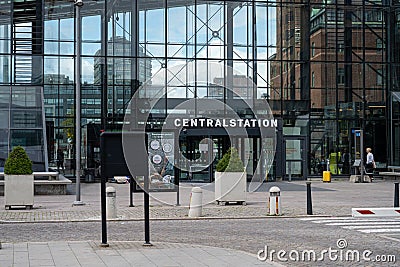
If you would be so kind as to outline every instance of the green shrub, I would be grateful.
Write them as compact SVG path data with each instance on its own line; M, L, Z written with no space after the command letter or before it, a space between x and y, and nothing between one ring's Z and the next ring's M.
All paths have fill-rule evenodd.
M16 146L9 155L5 163L4 169L4 173L10 175L23 175L32 174L32 163L25 151L21 146Z
M216 167L216 171L219 172L244 172L244 165L242 161L239 156L237 149L233 147L231 147L224 155L223 157L218 163Z

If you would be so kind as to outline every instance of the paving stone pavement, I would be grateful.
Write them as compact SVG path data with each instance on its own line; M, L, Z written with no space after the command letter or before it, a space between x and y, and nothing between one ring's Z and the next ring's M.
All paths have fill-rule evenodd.
M3 247L0 251L0 266L3 267L65 266L71 267L80 266L91 266L95 267L108 266L116 267L133 266L262 266L280 266L279 263L258 261L257 256L248 253L230 249L219 248L196 245L171 243L155 243L150 247L144 247L141 242L111 242L109 247L101 247L99 243L92 241L61 241L59 242L35 242L13 243L3 243Z
M317 181L312 181L312 198L314 215L327 216L351 216L351 208L358 207L391 207L393 203L393 195L394 187L392 181L380 181L372 183L353 184L346 181L334 181L330 183L324 183ZM83 183L81 189L81 199L87 205L81 206L71 206L75 199L75 195L49 196L35 196L34 210L17 209L5 210L4 205L0 205L0 223L25 222L72 221L100 221L100 184L87 184ZM214 196L213 188L209 186L203 186L203 218L243 218L266 217L269 195L268 191L271 186L279 186L281 190L282 216L306 216L306 186L305 181L294 182L264 183L257 192L247 193L247 206L236 205L218 206L212 201ZM180 190L180 206L176 206L176 193L156 193L152 194L150 213L151 219L188 219L188 207L191 188L199 185L193 184L187 184ZM135 207L129 207L129 184L107 184L115 187L117 191L117 220L143 220L143 194L133 194ZM3 196L0 196L0 203L3 203Z
M272 263L260 262L256 256L237 251L224 248L213 248L187 244L157 243L151 248L143 248L141 242L130 241L126 242L118 241L110 242L110 248L101 248L99 242L89 241L69 241L35 242L21 243L3 243L0 252L0 267L7 266L157 266L244 266L271 265ZM81 206L71 206L76 198L74 194L58 196L35 196L34 210L17 209L5 210L2 196L0 196L0 226L7 224L14 227L13 222L73 222L100 221L100 184L82 184L82 201L87 205ZM369 184L355 184L344 181L335 181L328 183L312 181L312 195L314 215L323 216L351 216L351 208L358 207L389 207L393 205L393 192L394 187L392 181L379 181ZM256 192L247 194L247 206L235 205L219 206L212 202L214 193L211 187L203 186L203 218L254 218L267 216L268 191L270 187L278 185L281 189L282 211L284 216L306 216L306 186L305 181L297 182L266 183ZM177 196L173 193L158 193L152 195L150 213L153 220L187 220L189 199L191 188L198 184L188 184L180 191L180 200L181 206L174 206ZM143 219L143 194L134 194L134 207L129 207L129 186L125 184L108 184L115 187L117 191L117 211L118 217L114 223L124 224L123 220L132 221ZM275 224L280 224L281 220L273 220ZM172 242L185 242L183 238ZM196 221L184 221L183 223L191 223ZM80 223L73 223L74 227ZM69 190L74 189L74 184ZM248 237L252 238L253 232ZM222 219L221 224L225 223Z

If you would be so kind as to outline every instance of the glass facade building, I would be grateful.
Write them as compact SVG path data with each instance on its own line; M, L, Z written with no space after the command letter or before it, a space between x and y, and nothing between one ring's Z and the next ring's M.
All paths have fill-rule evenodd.
M134 108L143 109L147 99L151 99L161 90L165 90L165 105L153 112L147 124L150 129L159 128L168 112L187 99L213 98L227 103L238 98L249 99L255 109L261 110L263 101L268 102L274 116L278 120L276 157L271 171L261 170L259 175L272 179L303 179L309 175L318 175L327 168L335 175L350 175L350 170L342 167L341 156L344 151L350 151L354 160L353 129L364 129L364 146L372 148L377 162L383 167L387 165L400 165L400 53L398 49L400 42L400 4L396 1L329 0L325 1L302 0L248 1L164 0L85 0L82 7L81 68L82 161L85 168L94 168L98 163L100 130L120 130L126 113L130 99L143 84L148 86L141 93L142 101ZM20 143L36 154L35 161L43 168L54 165L58 150L62 150L67 161L74 157L75 93L74 63L75 59L75 8L73 2L62 0L0 0L0 167L13 146ZM197 159L201 153L199 146L203 137L210 137L214 142L213 148L219 158L230 145L222 134L199 131L180 136L180 146L188 158ZM201 77L199 65L229 66L220 73L211 73L207 83L182 81L184 86L170 91L170 69L181 66ZM268 152L259 150L263 141L255 133L250 142L236 141L243 154L255 162ZM23 92L35 91L35 108L31 107L29 101L16 113L10 103ZM196 176L199 181L214 180L209 170ZM239 116L246 119L253 116L245 110L234 105ZM152 85L152 78L164 72L164 81ZM234 94L227 93L225 87L231 84ZM181 179L194 179L183 172ZM248 166L249 172L257 170L255 166ZM328 158L330 162L328 168L324 163Z

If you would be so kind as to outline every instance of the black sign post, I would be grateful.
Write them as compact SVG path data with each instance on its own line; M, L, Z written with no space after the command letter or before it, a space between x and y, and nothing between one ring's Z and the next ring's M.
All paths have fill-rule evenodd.
M107 247L109 246L107 242L107 233L106 214L106 178L102 173L101 178L101 221L102 235L102 239L101 246L103 247Z
M123 133L123 143L122 140L122 133L111 133L105 132L101 134L101 199L102 225L102 241L101 246L108 246L107 241L106 207L106 187L107 177L120 176L129 176L131 173L131 178L130 182L134 184L134 177L141 176L143 177L145 183L144 198L145 220L145 245L151 245L150 240L149 205L149 196L148 191L149 187L148 182L149 178L148 171L148 156L146 148L147 140L146 141L147 135L143 132L129 132Z
M144 242L143 246L151 246L153 245L150 243L150 223L149 216L150 218L149 209L149 205L150 207L149 200L149 177L144 177L144 186L145 184L144 193L144 207L145 227L145 244Z

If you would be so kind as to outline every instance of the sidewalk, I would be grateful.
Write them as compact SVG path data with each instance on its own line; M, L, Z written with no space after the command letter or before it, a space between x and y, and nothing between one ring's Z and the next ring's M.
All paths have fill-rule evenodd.
M351 208L358 207L392 207L394 190L393 181L379 181L372 183L350 183L346 181L334 181L330 183L323 183L319 181L312 181L312 198L314 215L339 216L351 216ZM21 209L5 210L2 195L0 199L0 223L25 222L97 221L101 219L100 204L100 184L81 184L81 200L87 205L81 206L71 206L75 199L75 195L48 196L37 195L35 199L34 210ZM257 192L247 194L247 206L236 205L218 206L213 202L214 194L212 185L203 188L203 218L249 218L266 217L269 193L269 187L276 186L281 188L282 211L284 216L306 216L306 186L305 181L290 182L264 183ZM181 206L176 206L176 193L151 193L150 218L155 219L187 219L191 188L199 184L182 184L186 187L180 191L180 200ZM143 193L134 193L134 207L129 207L129 184L113 184L106 185L115 187L117 191L117 220L143 220ZM69 189L73 192L76 185L72 185Z
M106 266L118 267L131 266L262 266L279 266L279 264L262 262L258 260L256 255L252 255L247 253L235 250L186 244L166 243L154 243L152 247L143 247L141 242L112 242L108 248L102 248L98 242L88 241L84 242L80 241L65 241L61 242L53 242L5 243L0 251L0 267L51 266L66 266L70 267L81 266L91 266L95 267Z

